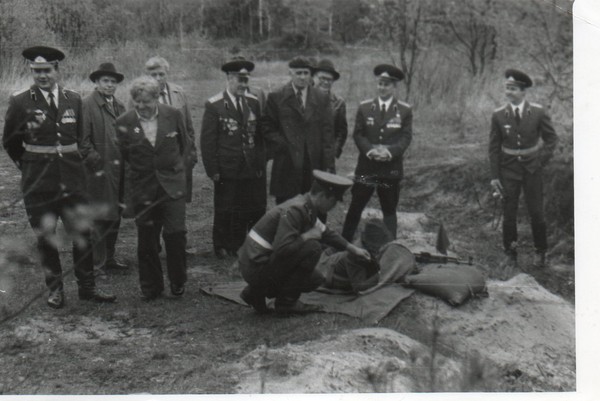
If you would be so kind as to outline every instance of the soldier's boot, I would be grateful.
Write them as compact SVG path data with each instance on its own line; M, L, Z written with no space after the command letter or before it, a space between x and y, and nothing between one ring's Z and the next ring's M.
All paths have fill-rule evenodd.
M240 294L241 299L255 310L259 314L266 314L272 311L267 307L264 294L261 293L255 289L248 285L244 288Z
M501 266L500 273L500 278L503 280L507 280L511 278L518 266L517 257L517 252L512 250L508 250L510 251L505 251L505 256L501 263L500 268Z
M547 267L546 258L546 253L543 251L536 251L534 255L533 262L533 266L537 268L543 268Z
M64 305L64 293L62 288L57 288L52 290L51 290L48 298L47 301L48 306L55 309L59 309L63 307Z

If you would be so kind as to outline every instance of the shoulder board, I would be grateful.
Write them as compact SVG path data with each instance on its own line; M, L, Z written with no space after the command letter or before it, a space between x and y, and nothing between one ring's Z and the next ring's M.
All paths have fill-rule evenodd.
M413 107L409 104L404 102L397 99L396 98L396 102L401 105L405 107L409 108Z
M209 104L210 103L214 103L218 101L223 99L223 92L221 92L217 94L208 99Z
M505 109L507 105L502 105L504 106L499 107L494 110L494 112L499 112Z
M10 95L14 97L22 94L29 91L31 89L29 88L24 88L13 92L13 93Z
M368 104L373 102L375 100L373 99L367 99L369 100L365 100L361 102L360 101L360 105Z
M245 95L245 97L253 99L258 100L257 96L256 96L253 94L249 92L246 92Z
M528 104L532 107L543 109L545 108L541 105L537 103L530 103Z

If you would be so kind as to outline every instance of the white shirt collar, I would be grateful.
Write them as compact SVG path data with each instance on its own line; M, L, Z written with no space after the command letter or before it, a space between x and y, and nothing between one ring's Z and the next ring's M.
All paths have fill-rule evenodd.
M386 109L386 111L389 110L389 109L394 98L392 95L388 100L384 101L383 102L381 98L378 98L378 101L380 109L382 108L382 105L385 105Z
M231 93L227 88L226 91L229 97L233 104L233 107L237 110L236 100L236 96Z
M511 102L510 104L513 111L514 113L517 108L518 108L521 114L523 114L522 113L524 109L524 105L525 101L523 100L520 104L516 105L513 105Z
M58 108L59 98L58 93L59 95L58 85L55 85L52 91L49 91L52 92L54 96L54 101L57 108ZM40 87L40 90L48 104L49 105L50 105L49 92L42 89Z
M140 121L149 122L154 121L158 116L158 108L157 106L155 113L149 118L145 118L139 114L137 110L135 110L136 113Z

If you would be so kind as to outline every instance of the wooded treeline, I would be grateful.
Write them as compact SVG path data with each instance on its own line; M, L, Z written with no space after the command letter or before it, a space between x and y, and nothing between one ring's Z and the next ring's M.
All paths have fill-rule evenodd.
M24 45L47 43L63 46L71 55L85 54L101 46L123 47L134 44L159 49L164 47L166 38L181 49L218 48L232 54L241 50L255 59L285 59L292 54L340 54L347 46L371 48L388 52L389 58L406 72L405 84L409 97L415 73L435 49L451 62L461 65L472 76L481 75L499 60L511 62L525 60L544 74L543 79L554 87L553 96L561 99L571 96L572 68L572 0L460 0L456 1L428 0L0 0L0 67L17 58Z

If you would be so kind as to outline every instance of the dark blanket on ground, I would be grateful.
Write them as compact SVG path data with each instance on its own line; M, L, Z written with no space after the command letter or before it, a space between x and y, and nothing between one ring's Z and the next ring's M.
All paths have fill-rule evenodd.
M360 318L369 324L374 324L378 322L383 318L401 302L412 294L415 290L404 288L401 284L388 284L371 293L359 296L352 294L342 294L325 290L329 292L315 291L310 293L302 294L300 300L308 304L322 305L324 312L342 313L351 316ZM219 296L238 303L242 305L246 305L239 296L241 290L245 287L246 283L242 281L223 283L201 287L201 290L207 294Z

